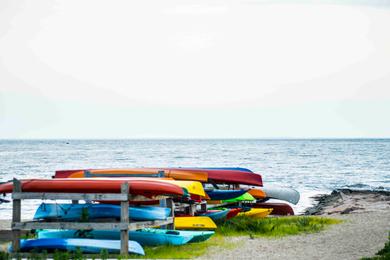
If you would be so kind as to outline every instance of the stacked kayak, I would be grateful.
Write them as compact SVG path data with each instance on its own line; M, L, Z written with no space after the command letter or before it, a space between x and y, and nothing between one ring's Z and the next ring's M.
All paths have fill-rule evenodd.
M101 250L107 250L108 253L112 253L117 254L120 252L120 240L105 240L91 239L63 238L40 238L36 239L22 239L20 243L20 248L22 252L37 251L43 251L54 252L55 250L68 251L75 251L79 249L84 253L90 253L97 254L101 252ZM139 243L134 241L128 241L128 253L138 254L143 255L145 254L143 249ZM13 251L11 246L8 251Z
M182 245L187 243L200 242L207 240L214 234L214 231L189 231L175 230L159 229L150 228L134 231L129 231L129 238L134 241L135 241L144 246L173 245ZM82 238L119 240L120 238L120 232L112 230L42 230L37 232L39 238Z
M80 220L83 216L86 218L91 220L95 219L110 218L120 219L121 209L119 205L103 204L93 204L89 203L85 204L52 204L42 203L37 210L34 216L35 220L43 219L47 220L54 219L59 219L69 221L75 221ZM129 207L129 219L140 221L157 220L163 220L169 218L172 209L164 207L144 206L139 206L137 207Z

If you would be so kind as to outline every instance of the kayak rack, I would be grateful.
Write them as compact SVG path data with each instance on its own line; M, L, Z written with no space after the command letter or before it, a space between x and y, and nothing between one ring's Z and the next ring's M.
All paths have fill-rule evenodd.
M67 229L88 230L92 229L101 230L120 230L121 247L119 252L123 255L127 255L128 251L129 231L151 227L164 226L170 229L174 229L174 204L171 197L160 199L160 206L171 208L171 216L165 220L145 221L129 221L129 200L133 200L144 201L149 199L143 199L129 194L129 183L126 182L121 185L121 193L60 193L22 192L21 183L18 179L13 179L13 188L12 197L13 205L11 229L12 231L12 244L14 253L20 251L20 238L23 231L37 229ZM64 222L28 221L21 221L21 200L37 199L46 200L44 199L58 200L70 200L75 204L80 200L91 201L95 200L102 201L120 201L121 209L121 213L120 222Z

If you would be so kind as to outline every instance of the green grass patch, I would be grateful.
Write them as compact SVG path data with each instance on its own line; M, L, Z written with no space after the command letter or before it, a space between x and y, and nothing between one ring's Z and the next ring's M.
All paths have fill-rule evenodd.
M280 237L288 235L296 235L302 233L311 233L318 232L326 228L328 225L340 223L341 220L329 218L309 216L276 217L268 218L252 218L242 216L244 217L236 217L222 223L219 223L217 231L217 235L228 236L238 236L249 235L251 238L256 236L271 237Z
M132 255L128 258L141 258L174 259L185 259L197 257L204 255L208 250L212 247L220 249L232 249L237 245L230 242L228 242L224 237L220 236L214 236L208 240L204 242L186 244L181 246L172 246L168 245L164 246L150 247L144 246L145 254L144 258L137 255Z

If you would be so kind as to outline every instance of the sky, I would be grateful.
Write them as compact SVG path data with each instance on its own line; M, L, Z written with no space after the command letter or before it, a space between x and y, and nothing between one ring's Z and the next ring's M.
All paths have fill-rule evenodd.
M208 0L67 0L27 1L1 0L0 5L0 139L15 138L227 138L390 138L390 1L316 1Z

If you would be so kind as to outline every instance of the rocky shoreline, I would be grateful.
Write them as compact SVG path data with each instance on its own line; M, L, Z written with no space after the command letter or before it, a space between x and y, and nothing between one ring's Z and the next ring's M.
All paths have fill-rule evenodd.
M324 215L345 214L356 213L373 212L390 211L390 191L376 190L362 190L342 189L338 189L329 194L319 195L312 198L318 203L316 205L307 209L304 213L304 215Z

